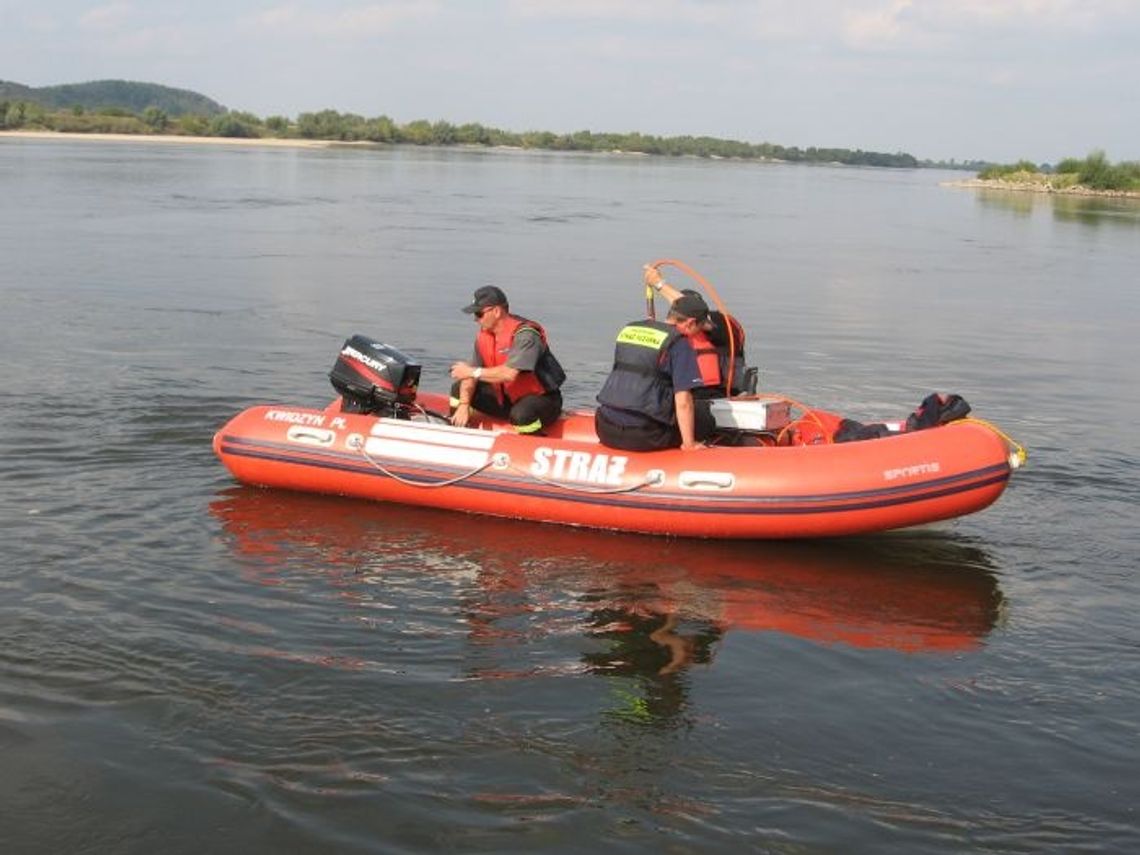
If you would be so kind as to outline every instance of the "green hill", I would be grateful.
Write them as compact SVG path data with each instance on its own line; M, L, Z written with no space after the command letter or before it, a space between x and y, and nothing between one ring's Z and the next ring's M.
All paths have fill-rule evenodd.
M219 115L226 112L226 108L209 98L196 92L149 83L115 80L107 80L33 88L18 83L0 80L0 101L26 101L39 104L48 109L65 109L79 107L88 110L114 108L137 114L149 107L156 107L173 117L184 115Z

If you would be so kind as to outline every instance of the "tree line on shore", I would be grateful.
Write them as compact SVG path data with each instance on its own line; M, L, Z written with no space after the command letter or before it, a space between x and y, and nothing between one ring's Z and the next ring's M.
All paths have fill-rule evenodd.
M1126 161L1113 164L1107 158L1104 151L1091 152L1085 159L1067 158L1055 165L1043 164L1039 165L1027 160L1022 160L1012 164L992 165L978 172L978 178L985 180L999 180L1016 183L1047 185L1054 189L1064 189L1078 185L1092 190L1133 192L1140 191L1140 162Z
M600 152L625 152L652 155L822 163L902 168L936 165L902 152L890 153L834 148L784 146L767 143L751 143L705 136L664 137L637 133L600 133L583 130L567 135L544 131L513 132L475 123L456 125L446 121L415 120L401 125L385 115L373 118L330 110L299 114L295 120L280 115L261 118L249 112L229 111L212 116L197 114L173 115L154 105L137 112L119 107L54 109L26 100L0 100L0 129L38 129L72 133L171 134L208 137L300 139L383 144L500 146L561 151Z

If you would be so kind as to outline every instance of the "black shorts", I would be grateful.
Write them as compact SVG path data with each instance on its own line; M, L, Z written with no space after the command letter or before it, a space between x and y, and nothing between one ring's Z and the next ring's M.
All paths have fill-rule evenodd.
M500 401L491 385L483 382L477 382L472 401L472 407L479 412L495 417L508 419L518 433L524 434L535 433L550 425L562 415L562 396L558 390L538 395L528 395L506 405ZM452 398L458 398L458 383L452 387Z
M676 425L665 425L647 418L632 425L620 425L608 419L601 408L595 414L595 429L602 444L611 448L632 451L647 451L680 447L682 440L679 429ZM695 402L695 440L700 441L707 439L716 427L707 400Z

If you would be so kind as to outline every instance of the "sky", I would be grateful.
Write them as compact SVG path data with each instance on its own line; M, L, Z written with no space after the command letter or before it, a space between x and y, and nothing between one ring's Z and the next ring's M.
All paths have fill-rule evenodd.
M475 122L508 130L639 132L666 136L692 134L801 147L817 146L909 153L921 159L1055 162L1102 149L1111 161L1140 160L1140 0L454 0L0 0L0 78L36 87L101 79L136 80L195 90L231 108L264 117L330 109L372 117L386 115L401 124L417 119Z

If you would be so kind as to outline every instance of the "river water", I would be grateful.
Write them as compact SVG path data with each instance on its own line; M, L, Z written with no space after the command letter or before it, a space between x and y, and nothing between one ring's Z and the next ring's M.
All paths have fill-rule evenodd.
M0 139L0 312L4 427L0 451L0 838L9 852L1120 852L1139 850L1140 652L1137 518L1140 205L1096 200L986 194L941 186L952 174L502 151L228 148ZM517 311L544 321L568 374L567 403L589 405L607 371L615 329L644 309L639 266L678 257L706 275L745 325L763 388L869 420L904 416L931 390L955 392L1030 448L1030 461L996 505L978 515L914 531L830 542L721 544L611 535L236 486L211 453L211 434L236 411L260 401L321 406L333 397L326 375L344 338L363 332L419 357L426 388L443 388L448 362L469 352L475 325L457 310L480 284L499 283Z

